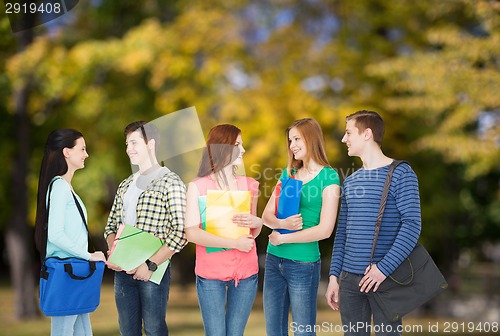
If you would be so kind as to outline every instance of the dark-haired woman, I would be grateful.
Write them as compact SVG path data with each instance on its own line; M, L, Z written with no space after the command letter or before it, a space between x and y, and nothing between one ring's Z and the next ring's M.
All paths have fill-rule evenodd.
M104 254L100 251L88 253L88 234L84 223L74 219L81 217L72 194L75 195L86 216L86 208L79 196L74 192L71 182L76 170L84 168L85 159L89 156L86 150L85 140L80 132L73 129L59 129L52 132L48 137L41 167L38 189L37 210L35 223L36 241L38 250L42 252L43 229L47 211L47 202L50 197L50 207L48 217L48 233L46 251L46 257L76 257L93 261L105 261ZM65 316L51 316L51 336L82 335L87 336L92 334L89 313L77 315ZM51 193L47 194L50 182L53 182Z
M196 264L195 268L197 293L206 336L242 336L254 302L258 283L258 263L254 238L261 232L262 220L256 216L256 211L258 192L258 182L252 178L235 175L236 167L242 164L242 157L245 152L240 129L232 125L225 124L216 126L210 130L198 173L198 177L188 185L185 228L188 241L196 244ZM199 196L207 196L207 190L239 190L251 192L251 213L234 215L233 224L250 228L250 234L234 239L218 236L203 230L199 205ZM216 252L209 252L206 248L221 248Z

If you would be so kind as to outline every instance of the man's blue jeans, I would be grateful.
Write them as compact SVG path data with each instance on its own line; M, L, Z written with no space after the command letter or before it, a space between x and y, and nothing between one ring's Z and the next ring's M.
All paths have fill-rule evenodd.
M263 297L267 336L281 336L288 335L288 330L293 331L295 336L302 335L315 335L314 329L316 322L316 311L317 295L320 276L320 261L314 262L300 262L278 257L267 253L264 280L264 288ZM289 328L288 321L289 309L291 308L293 321Z
M395 322L387 320L375 300L372 289L369 293L360 292L360 288L359 283L363 275L354 274L342 271L340 275L340 284L339 295L340 313L345 336L369 336L371 330L375 331L377 336L402 335L401 329L402 323L401 319ZM372 313L373 315L373 327L371 320Z
M252 309L256 294L258 285L258 275L256 274L248 278L240 280L236 288L235 285L235 280L224 281L207 279L197 276L196 281L197 294L206 336L243 336L245 327Z
M169 296L170 278L170 265L169 265L162 280L159 285L149 281L146 282L133 279L133 275L126 274L125 272L115 272L114 287L115 297L119 320L120 334L123 336L142 336L142 324L144 320L144 329L147 336L164 336L168 335L168 331L166 321L167 304Z

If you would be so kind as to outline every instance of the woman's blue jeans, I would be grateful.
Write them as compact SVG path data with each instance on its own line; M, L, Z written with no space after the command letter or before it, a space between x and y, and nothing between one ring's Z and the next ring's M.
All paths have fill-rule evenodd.
M90 318L88 313L84 314L65 316L55 316L51 317L51 336L92 336L92 332L91 327Z
M314 328L316 323L317 297L320 275L320 261L314 262L300 262L278 257L267 253L264 280L264 288L263 297L267 336L283 336L288 335L288 330L293 331L295 336L302 335L315 335ZM290 307L292 312L292 324L288 326L288 318Z
M207 279L197 276L196 281L198 300L201 312L206 336L242 336L252 309L256 294L258 285L258 275L256 274L248 278L240 280L236 288L235 285L235 280L224 281Z
M343 271L340 273L339 293L340 315L345 332L344 336L369 336L372 329L377 336L387 335L402 335L401 329L402 325L402 319L393 322L387 319L378 305L373 295L373 291L366 293L360 291L359 283L363 275L354 274ZM373 327L371 320L373 314Z
M169 265L162 280L159 285L149 281L146 282L133 279L133 275L130 275L125 272L115 272L114 287L116 305L118 311L120 334L123 336L142 336L142 326L144 321L144 330L147 336L164 336L168 335L168 330L166 322L166 318L167 304L169 296L170 278L170 265Z

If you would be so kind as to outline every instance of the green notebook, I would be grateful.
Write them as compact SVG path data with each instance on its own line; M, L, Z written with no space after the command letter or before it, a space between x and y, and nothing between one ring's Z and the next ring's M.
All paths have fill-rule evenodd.
M109 263L116 265L127 271L129 271L139 266L156 253L162 246L164 244L162 240L151 234L130 225L122 225L118 231L108 260ZM170 262L170 258L168 260L158 265L157 270L153 272L149 281L159 284Z

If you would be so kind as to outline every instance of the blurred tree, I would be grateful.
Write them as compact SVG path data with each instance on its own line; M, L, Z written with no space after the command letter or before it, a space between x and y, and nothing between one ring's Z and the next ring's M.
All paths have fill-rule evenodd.
M27 196L28 190L25 186L25 180L28 173L28 168L30 145L29 118L28 113L29 95L31 88L31 82L29 74L25 74L25 82L12 90L11 107L11 114L6 117L2 127L8 127L6 134L11 133L14 143L12 147L7 146L1 151L8 150L12 160L11 169L1 183L11 187L3 189L4 195L8 195L10 202L15 205L8 215L5 236L6 248L8 252L8 260L11 270L10 274L18 299L15 309L16 318L29 318L37 315L37 308L35 298L35 285L34 278L26 275L26 270L31 270L34 264L33 255L32 232L27 222L26 214L29 208ZM2 38L1 42L5 45L5 52L16 49L21 52L27 49L32 42L34 37L33 30L25 30L14 35L15 39ZM31 26L34 21L34 16L22 15L19 19L25 26ZM6 19L2 17L2 29L7 28ZM5 58L2 58L1 67L5 68ZM8 92L3 86L2 95ZM6 114L4 110L2 108L2 114Z
M399 117L403 117L414 129L408 129L410 149L421 163L420 171L424 209L424 218L426 237L443 255L448 266L457 259L462 247L480 248L485 241L498 241L500 237L500 217L498 211L500 207L500 95L500 64L498 58L498 47L500 43L500 4L496 1L446 1L426 9L427 15L437 22L423 32L423 47L410 53L367 66L367 73L377 78L386 97L382 103L383 108ZM442 246L449 247L443 251Z
M14 58L10 66L19 67L16 77L0 82L2 96L11 96L10 105L2 105L2 126L16 142L2 147L2 152L8 151L6 157L13 158L13 164L6 167L11 169L8 174L2 174L2 185L7 184L13 188L10 192L3 188L1 197L11 200L12 208L10 213L2 212L1 229L6 222L5 239L11 278L16 294L16 318L31 318L38 313L34 292L34 277L26 276L27 270L33 270L35 252L33 250L32 226L28 224L27 214L31 214L29 222L34 218L34 207L36 202L37 170L30 170L31 166L39 167L45 139L50 130L59 127L74 127L82 130L91 129L92 121L87 120L103 107L98 104L106 102L100 89L105 85L106 67L97 62L97 67L75 75L69 70L74 65L64 61L67 55L66 46L74 43L75 30L82 33L77 23L73 26L75 18L94 18L100 24L97 30L90 29L84 37L100 38L123 34L131 27L127 24L137 25L143 18L158 15L167 19L175 14L174 1L168 3L173 12L167 15L165 11L160 11L156 1L149 1L146 7L143 3L139 6L133 1L121 1L114 5L94 3L89 8L87 3L57 20L43 26L13 34L2 34L1 42L1 68L5 67L6 59L17 50L23 56L18 64ZM101 188L101 179L93 172L84 177L89 188L93 188L97 203L108 209L109 199L104 205L106 189ZM149 98L139 95L131 97L128 107L147 102ZM2 30L8 31L8 20L6 16L2 16L0 21ZM83 111L83 119L88 123L78 124L78 118L73 117ZM77 91L84 88L85 82L90 88L76 98ZM69 112L63 105L72 102L75 109ZM19 20L35 20L35 16L23 15ZM75 27L69 34L61 33L67 27ZM40 36L35 45L29 47L35 36ZM108 160L99 160L105 166L113 163ZM89 108L78 108L91 101ZM88 13L80 12L81 7L89 9ZM154 111L150 103L145 110ZM116 12L120 12L120 20L116 20ZM103 128L112 128L104 121ZM31 26L30 22L25 22L24 26ZM2 79L7 79L5 75L2 70ZM71 82L78 78L81 82ZM111 188L116 187L111 183Z
M461 1L450 2L447 7L443 4L431 10L435 16L440 12L459 11L466 23L449 21L426 31L424 35L427 39L427 48L368 67L368 72L383 79L387 97L383 106L388 110L406 115L413 119L421 119L431 131L418 138L417 148L424 150L430 149L441 153L446 161L466 165L465 177L470 180L497 169L500 162L500 97L497 93L500 89L500 65L498 61L498 46L500 42L500 5L495 1L474 1Z
M12 130L14 126L13 114L9 112L9 107L6 103L9 99L11 92L9 79L5 71L5 65L7 58L16 52L16 42L15 37L11 32L10 24L7 16L0 16L0 100L3 104L0 104L0 114L2 122L0 124L0 133L9 139L14 137ZM4 178L0 178L0 204L7 204L10 197L11 188L10 179ZM12 158L14 152L15 144L10 142L4 142L0 148L0 156L6 158ZM4 207L0 213L0 229L3 227L3 223L7 223L11 211L10 207ZM12 166L5 164L0 166L0 176L10 176Z
M495 1L443 1L438 4L429 0L412 3L397 1L258 1L147 1L139 3L128 1L90 1L77 6L63 26L51 26L49 33L36 39L26 50L7 57L5 83L0 82L0 94L11 99L0 110L14 115L16 93L29 85L30 94L25 106L30 147L9 146L9 158L23 148L26 163L18 172L27 175L28 219L22 202L11 207L19 215L13 225L24 226L33 219L38 172L45 139L50 130L59 127L75 127L84 133L90 155L87 168L75 176L74 185L88 207L90 230L100 236L118 183L131 172L125 152L122 128L134 119L152 120L170 112L196 105L204 132L217 123L228 122L241 126L247 151L245 157L247 174L258 179L261 185L260 210L264 206L287 159L285 129L295 119L312 116L322 124L331 161L343 180L357 168L360 162L348 158L340 143L347 115L363 107L381 111L387 123L384 150L391 156L410 160L420 178L424 217L424 240L436 249L446 241L457 247L446 260L453 262L467 235L481 227L478 239L489 233L500 234L494 229L498 219L498 159L490 135L498 131L497 113L498 60L494 53L499 31L493 28ZM177 257L186 259L181 263L192 274L192 250L189 246ZM485 150L466 150L466 156L455 150L455 143L467 149L487 145ZM323 256L328 259L332 243L332 239L322 243ZM264 231L258 241L260 251L264 251L267 237ZM25 180L12 181L14 188L21 189ZM429 169L430 157L442 162ZM10 183L6 175L1 175L2 184ZM459 231L451 228L457 223L461 223ZM470 247L481 243L470 240Z

